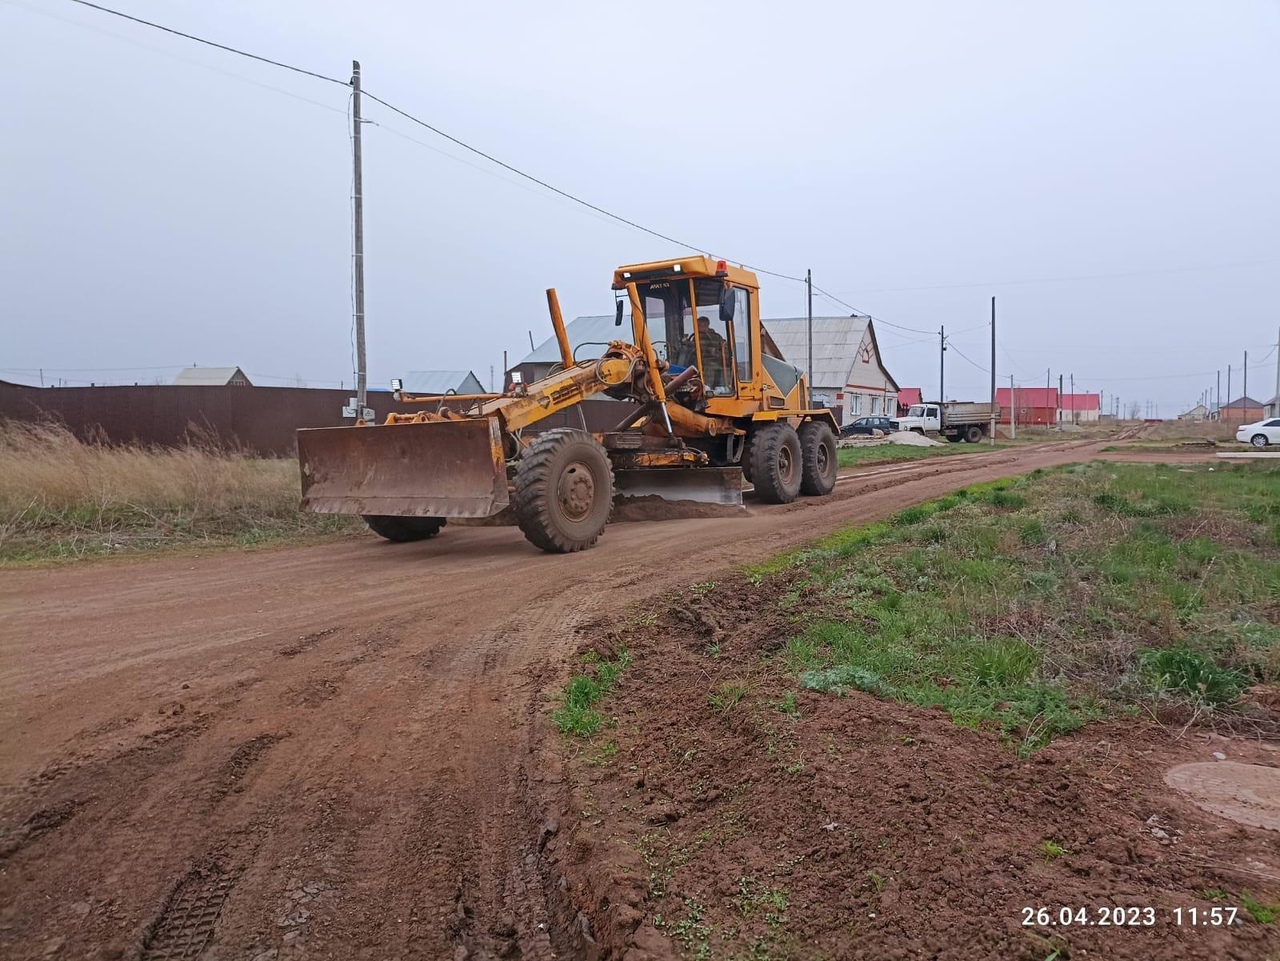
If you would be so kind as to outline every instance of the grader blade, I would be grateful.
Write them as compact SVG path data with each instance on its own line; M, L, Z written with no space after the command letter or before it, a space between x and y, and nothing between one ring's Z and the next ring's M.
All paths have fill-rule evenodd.
M732 506L743 506L741 468L724 468L702 467L687 468L616 469L614 473L615 483L615 500L625 503L626 499L655 496L667 501L676 502L686 501L698 503Z
M312 512L416 517L477 518L498 514L509 502L505 460L497 421L491 417L452 421L298 430L297 437L302 479L302 509Z

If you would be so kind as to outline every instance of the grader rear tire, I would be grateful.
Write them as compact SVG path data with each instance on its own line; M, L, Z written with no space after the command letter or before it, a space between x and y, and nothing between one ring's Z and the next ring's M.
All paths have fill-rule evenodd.
M822 496L831 493L835 487L838 469L835 436L829 424L819 421L806 421L798 430L802 459L802 472L801 493L807 496Z
M603 447L590 435L575 429L556 429L540 434L517 463L513 502L518 525L528 540L542 550L553 553L575 552L594 546L609 519L613 502L613 477L611 464Z
M389 541L398 543L418 541L435 537L446 524L446 520L440 518L391 516L387 515L361 515L370 530Z
M750 443L751 457L751 476L755 489L767 503L791 503L800 492L803 474L801 444L796 431L788 424L775 422L759 428L753 435Z

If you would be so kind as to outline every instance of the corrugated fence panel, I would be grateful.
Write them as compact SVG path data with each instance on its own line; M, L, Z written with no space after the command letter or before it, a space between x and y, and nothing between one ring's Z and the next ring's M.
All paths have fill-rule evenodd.
M194 432L213 436L223 443L240 445L263 455L291 456L295 449L295 432L298 428L344 426L341 410L353 391L298 388L214 386L142 386L70 388L36 388L0 382L0 419L59 422L83 439L105 437L109 442L167 446L181 445ZM612 428L636 405L610 400L591 400L582 405L588 430L600 432ZM388 393L371 393L368 402L381 420L389 412L410 413L430 406L397 404ZM537 425L540 430L561 426L579 427L582 423L577 413L569 410Z

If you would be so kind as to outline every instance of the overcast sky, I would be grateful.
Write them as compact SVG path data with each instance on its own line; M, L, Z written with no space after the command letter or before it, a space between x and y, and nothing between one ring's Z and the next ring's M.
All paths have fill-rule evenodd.
M1230 363L1237 395L1244 350L1250 351L1249 393L1262 400L1274 394L1280 303L1280 4L1273 0L1009 3L448 3L304 0L107 0L108 6L346 81L359 58L367 89L515 166L628 218L729 259L797 276L812 267L816 283L875 317L885 362L898 383L937 392L937 337L888 327L954 331L946 394L963 399L986 396L989 297L999 298L998 377L1043 387L1047 371L1075 374L1077 387L1159 404L1163 416L1194 403ZM350 160L345 89L185 41L60 0L0 0L0 40L12 85L0 104L0 287L3 291L0 379L120 382L170 380L179 366L240 364L257 384L351 385ZM679 248L550 195L369 102L365 129L366 267L370 382L382 383L410 369L472 368L482 380L549 334L543 289L558 286L566 316L612 311L611 272L618 264L678 255ZM804 286L763 275L764 316L803 315ZM818 297L815 314L848 313Z

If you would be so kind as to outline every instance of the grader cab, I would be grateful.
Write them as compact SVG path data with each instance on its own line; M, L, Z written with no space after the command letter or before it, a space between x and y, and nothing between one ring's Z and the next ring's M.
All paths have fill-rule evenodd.
M743 476L765 502L786 503L801 495L830 494L836 479L835 420L827 409L808 406L808 385L800 371L782 359L759 320L758 281L754 273L704 256L619 267L613 278L620 338L610 342L599 358L575 360L554 290L546 292L562 362L549 376L532 383L513 383L505 393L400 399L425 405L415 415L389 414L384 423L298 431L304 510L362 515L372 530L391 541L419 540L437 535L449 519L494 517L507 511L531 543L549 552L571 552L591 547L602 534L617 496L741 504ZM564 427L535 433L539 422L599 395L637 403L614 429L596 434Z

